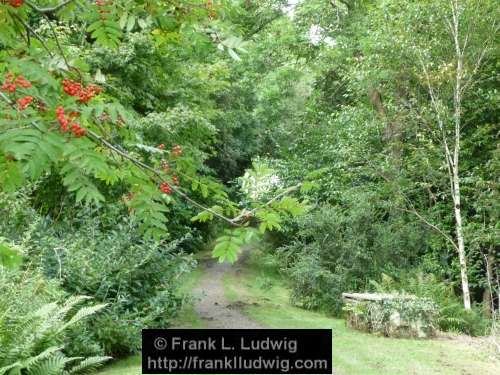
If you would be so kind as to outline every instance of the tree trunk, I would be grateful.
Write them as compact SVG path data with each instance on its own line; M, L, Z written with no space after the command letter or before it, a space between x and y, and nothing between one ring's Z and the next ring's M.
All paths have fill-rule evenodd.
M464 307L467 310L471 309L471 305L470 294L467 271L467 266L465 248L463 232L462 217L460 204L461 200L460 193L460 188L458 172L458 166L454 166L453 176L454 184L454 199L453 197L454 205L455 221L457 241L459 257L461 277L462 291L463 295Z
M456 69L456 78L454 92L454 104L455 140L452 160L448 159L451 164L452 180L452 192L454 208L456 232L460 266L464 307L467 311L471 309L471 304L467 270L466 254L465 249L462 219L459 171L459 161L461 137L462 91L463 69L465 45L462 50L459 38L459 21L460 13L458 1L454 0L452 4L453 21L452 32L455 48L457 62Z
M483 294L483 299L484 311L486 316L490 317L494 314L495 310L495 301L493 289L494 278L493 277L493 265L495 261L493 250L493 246L489 247L487 255L484 255L486 266L486 272L487 282L486 287Z

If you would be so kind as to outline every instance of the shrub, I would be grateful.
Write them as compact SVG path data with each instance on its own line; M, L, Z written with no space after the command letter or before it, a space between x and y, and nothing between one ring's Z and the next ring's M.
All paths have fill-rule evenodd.
M92 296L97 301L108 304L107 308L98 316L90 320L84 330L86 335L74 338L73 350L78 351L85 346L92 348L97 341L104 349L106 353L115 356L125 355L138 350L140 346L140 329L147 327L166 327L181 306L181 298L176 295L176 280L183 273L189 270L193 264L191 257L183 255L178 246L181 241L163 242L144 241L132 221L126 219L114 224L104 224L101 217L99 222L89 217L82 217L70 228L68 224L56 225L48 221L41 221L30 235L30 257L49 277L60 279L64 289L71 294L86 295Z
M423 233L420 226L405 221L404 217L390 212L370 201L371 195L360 194L358 199L345 209L340 206L322 205L310 213L297 220L297 229L294 242L281 246L276 253L280 260L284 271L289 277L291 281L293 301L307 308L319 308L337 314L341 312L342 303L341 292L364 290L368 284L368 280L375 277L385 270L406 267L412 264L425 245L422 239Z
M361 301L348 304L342 309L348 313L348 323L355 328L377 333L393 337L426 337L433 336L436 329L437 307L433 301L427 298L422 298L409 295L399 294L381 296L383 297L378 300L368 301Z

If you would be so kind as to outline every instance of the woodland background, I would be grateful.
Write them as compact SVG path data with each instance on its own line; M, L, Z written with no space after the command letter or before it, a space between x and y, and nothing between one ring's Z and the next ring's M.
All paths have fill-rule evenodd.
M48 365L70 372L67 357L86 357L80 367L92 368L109 356L117 357L136 352L140 346L140 328L168 326L185 301L177 292L179 277L195 267L193 254L215 244L214 256L234 262L241 246L253 239L263 241L291 287L293 304L341 316L342 291L403 291L431 299L438 305L440 329L487 336L496 325L499 302L499 114L498 3L492 0L448 0L418 1L386 0L230 1L167 0L163 1L44 1L0 0L0 75L3 83L0 101L0 293L0 373L46 373Z

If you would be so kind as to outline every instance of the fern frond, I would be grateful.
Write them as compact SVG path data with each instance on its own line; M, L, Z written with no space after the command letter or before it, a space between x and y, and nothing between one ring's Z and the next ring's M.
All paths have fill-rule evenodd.
M58 332L60 332L80 321L85 318L89 316L94 314L102 309L108 305L106 304L100 304L98 305L86 307L81 308L71 319L59 328Z
M82 361L77 365L68 370L63 373L64 375L81 374L89 374L93 372L104 364L106 362L113 358L111 357L99 357L90 357Z
M68 360L62 353L58 352L49 357L42 361L37 363L37 364L28 368L28 375L61 375L65 367Z

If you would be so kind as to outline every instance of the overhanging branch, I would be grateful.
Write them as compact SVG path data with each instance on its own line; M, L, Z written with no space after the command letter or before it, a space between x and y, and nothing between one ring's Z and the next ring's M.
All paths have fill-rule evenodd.
M34 10L39 13L47 14L54 13L56 12L73 2L75 0L66 0L57 5L52 7L48 7L44 8L40 7L31 1L27 0L25 2L28 6Z

